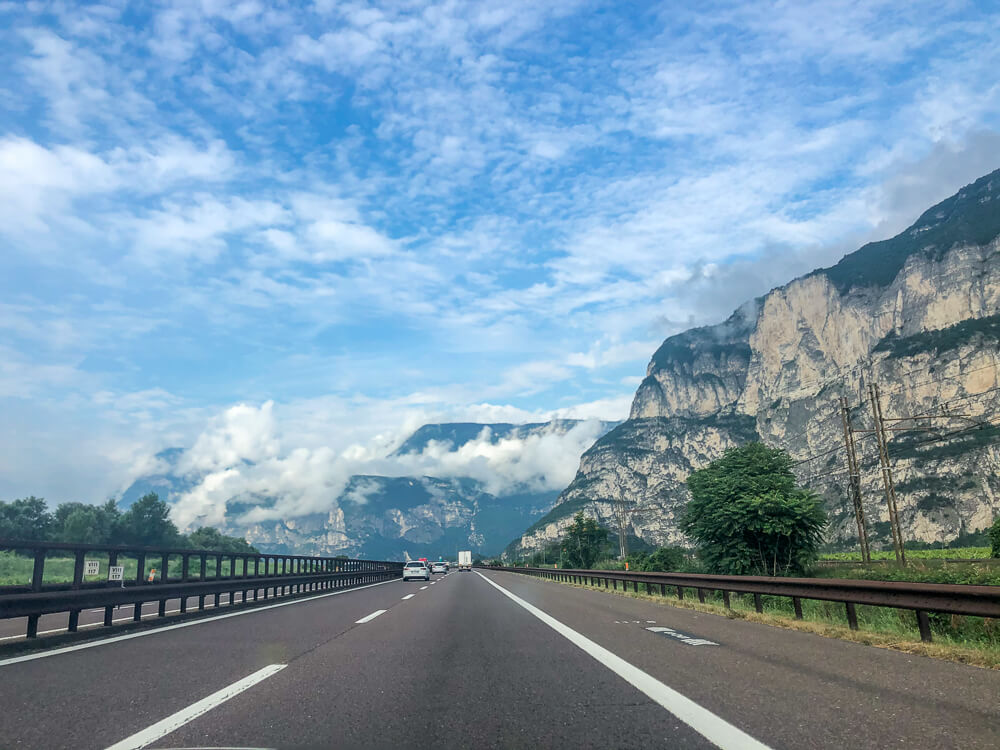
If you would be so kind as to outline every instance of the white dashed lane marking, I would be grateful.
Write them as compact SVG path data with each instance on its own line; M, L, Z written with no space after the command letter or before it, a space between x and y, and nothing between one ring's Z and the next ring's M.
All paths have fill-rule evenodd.
M358 620L355 624L363 624L367 623L371 621L382 614L383 614L388 610L382 609L374 612Z

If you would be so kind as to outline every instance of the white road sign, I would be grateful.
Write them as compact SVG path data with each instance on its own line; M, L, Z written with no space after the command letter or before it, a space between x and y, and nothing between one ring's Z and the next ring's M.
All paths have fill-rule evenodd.
M87 576L94 576L99 575L100 571L100 562L95 560L85 560L85 569L84 574Z
M109 576L108 580L113 581L122 581L123 579L124 566L109 566Z

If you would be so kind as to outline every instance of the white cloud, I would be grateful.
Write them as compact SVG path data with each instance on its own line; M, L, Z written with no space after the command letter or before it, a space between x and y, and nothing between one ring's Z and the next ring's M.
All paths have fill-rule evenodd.
M432 441L422 453L389 457L396 446L426 420L429 413L419 408L403 414L392 404L350 406L321 400L279 408L269 401L259 407L243 404L230 408L213 419L185 452L176 470L197 483L178 499L172 515L180 525L221 523L227 501L239 500L256 506L246 520L255 521L331 511L353 475L470 477L480 482L486 491L500 495L518 491L557 491L565 488L576 472L580 456L595 441L601 429L598 414L613 410L619 419L628 412L627 398L577 405L550 413L535 414L509 407L478 405L458 413L433 415L441 421L466 421L477 419L546 421L551 418L586 420L567 430L494 439L486 428L478 438L458 447ZM340 420L345 412L354 412L344 424L357 424L361 418L376 422L366 428L328 432L326 425ZM361 481L344 500L364 505L376 485ZM372 435L380 420L389 429ZM274 500L273 506L260 504L266 498Z

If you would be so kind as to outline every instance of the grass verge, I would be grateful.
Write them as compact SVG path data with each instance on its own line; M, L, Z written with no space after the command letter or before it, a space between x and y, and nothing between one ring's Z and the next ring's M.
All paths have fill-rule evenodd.
M846 624L843 604L802 599L803 620L796 620L791 612L792 604L790 598L763 596L764 613L756 613L752 595L731 594L732 609L725 609L720 593L706 592L706 603L698 602L696 589L685 588L683 599L655 594L639 593L544 579L538 579L584 589L598 591L721 616L810 633L876 647L889 649L991 669L1000 669L1000 622L979 618L931 614L934 643L925 643L919 639L913 611L861 605L857 606L859 630L853 631Z

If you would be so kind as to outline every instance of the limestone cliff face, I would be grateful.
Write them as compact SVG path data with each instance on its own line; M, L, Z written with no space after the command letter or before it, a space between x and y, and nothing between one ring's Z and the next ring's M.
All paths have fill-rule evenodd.
M633 532L653 544L682 543L675 518L688 499L683 481L690 472L717 457L728 447L754 438L787 449L797 460L800 480L824 495L832 519L827 539L848 543L857 535L848 497L838 397L848 396L856 429L872 427L866 384L879 383L885 418L953 414L964 417L892 422L894 427L933 426L935 431L896 431L889 442L906 540L943 541L986 527L1000 510L1000 377L997 366L1000 321L1000 169L926 212L910 229L895 238L865 246L836 265L794 281L741 308L723 324L689 331L667 339L654 355L633 402L630 419L598 441L582 458L579 473L552 511L519 540L522 547L534 548L557 538L576 510L585 507L613 527L609 497L634 500ZM888 541L887 517L873 438L859 434L866 512L876 541Z

